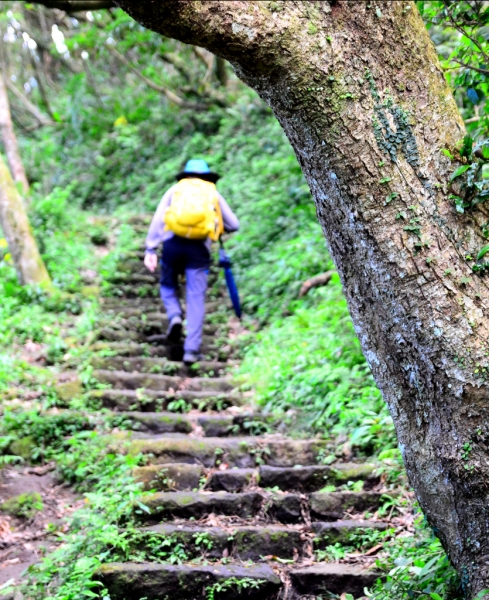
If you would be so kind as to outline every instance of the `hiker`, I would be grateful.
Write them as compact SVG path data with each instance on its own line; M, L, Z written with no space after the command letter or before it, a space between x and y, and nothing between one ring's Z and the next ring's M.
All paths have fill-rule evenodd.
M239 229L239 221L215 186L220 176L211 171L205 160L193 159L187 162L183 171L176 176L178 182L165 193L152 220L146 240L145 266L152 272L157 268L157 249L163 242L162 267L160 293L169 321L167 338L170 342L177 343L181 340L182 324L182 309L177 295L178 289L178 275L185 273L186 279L186 302L187 336L185 340L183 362L189 365L203 359L200 353L205 312L205 295L210 264L210 249L212 241L218 241L223 232L233 232Z

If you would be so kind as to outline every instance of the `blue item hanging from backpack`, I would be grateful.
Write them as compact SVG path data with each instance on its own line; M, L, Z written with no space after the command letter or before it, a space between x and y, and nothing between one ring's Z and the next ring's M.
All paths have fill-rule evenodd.
M242 314L239 295L238 291L231 268L232 263L223 246L222 240L220 240L219 259L219 267L223 268L230 298L235 312L238 318L241 319Z

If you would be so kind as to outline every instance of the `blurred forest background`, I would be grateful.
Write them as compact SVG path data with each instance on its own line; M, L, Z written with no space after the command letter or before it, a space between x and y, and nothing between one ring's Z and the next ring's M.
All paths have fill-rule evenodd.
M402 466L391 421L362 354L350 320L337 275L327 285L299 294L304 281L334 269L316 218L314 205L291 147L268 107L236 78L230 65L201 48L188 46L146 30L119 9L67 13L34 3L3 1L0 10L0 75L6 92L25 177L17 176L17 186L27 206L32 229L55 289L48 292L37 286L20 286L6 240L0 238L0 392L2 396L3 427L0 448L6 449L11 436L37 428L46 432L33 415L39 407L63 406L52 384L54 373L67 367L78 368L85 391L93 384L87 364L89 341L99 313L98 295L105 293L103 279L124 252L141 244L142 234L130 226L130 214L152 212L187 159L202 156L222 177L217 187L241 219L241 230L226 243L233 259L250 333L238 342L243 358L241 372L257 390L260 402L270 411L295 412L299 425L313 433L323 431L337 439L339 452L377 456L393 478L402 477ZM485 1L418 2L468 130L474 139L488 138L489 10ZM399 566L397 597L428 594L435 600L455 578L436 540L425 532L410 546L401 540L391 551L391 566ZM13 419L20 399L34 410L28 418ZM80 483L88 474L67 467L68 479ZM8 135L4 116L0 123L2 136ZM393 562L402 554L406 559L405 565ZM16 459L5 452L4 462Z

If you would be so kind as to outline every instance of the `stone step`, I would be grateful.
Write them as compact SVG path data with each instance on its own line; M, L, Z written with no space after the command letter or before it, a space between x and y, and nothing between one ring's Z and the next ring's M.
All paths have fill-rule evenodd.
M206 479L204 467L201 465L197 465L182 463L174 463L170 464L152 465L133 468L132 474L135 480L143 485L143 490L148 491L152 490L163 491L188 491L197 490Z
M214 564L205 566L192 564L173 565L145 563L141 564L123 563L114 563L101 566L96 573L95 579L101 582L108 590L112 600L127 600L134 599L185 600L209 598L209 591L218 583L229 582L224 593L216 594L216 598L235 600L243 598L253 598L257 600L266 600L275 598L282 585L280 579L268 565L256 564L251 566ZM244 588L234 583L240 580L255 581L255 585Z
M206 483L205 489L212 491L224 491L232 493L241 492L245 490L251 485L256 484L258 477L258 470L253 468L231 468L233 469L217 470L211 472Z
M116 356L114 357L93 357L90 362L95 369L99 369L113 371L123 371L131 373L137 372L142 373L171 375L193 377L205 375L223 377L230 365L215 361L201 361L189 367L182 362L172 361L164 358L142 357L126 357Z
M293 587L296 593L310 597L323 596L330 597L333 595L351 594L354 598L365 597L364 589L370 587L380 575L373 570L369 570L359 566L354 565L321 563L305 567L291 570L290 577Z
M132 258L126 259L117 263L117 269L116 274L123 273L137 273L146 275L147 274L151 274L148 270L144 264L144 252L140 258ZM160 270L158 265L157 269L153 275L155 275L159 278L159 274Z
M138 439L132 442L128 449L129 453L135 455L139 454L150 455L152 463L161 463L182 462L192 464L203 464L207 469L222 464L244 468L250 468L263 463L273 466L293 466L297 464L308 464L315 463L322 449L326 447L326 442L318 440L297 440L286 438L237 437L233 438Z
M319 492L306 496L295 494L279 494L260 491L250 491L241 493L193 491L159 492L144 497L144 503L148 510L143 510L135 504L135 512L139 520L144 522L155 523L175 518L188 519L200 519L211 514L233 516L242 519L247 519L261 515L276 522L285 523L304 523L304 515L316 521L337 521L343 519L350 510L356 514L376 510L387 498L378 492Z
M166 358L172 360L183 360L183 345L170 345L142 343L134 341L116 341L100 340L93 343L89 348L95 353L107 356L136 357L155 357ZM227 361L231 353L231 347L222 346L220 347L209 347L205 348L207 358L223 362Z
M248 519L257 515L261 510L266 496L257 492L250 492L237 494L222 492L190 492L160 492L144 497L144 504L148 511L140 509L139 504L135 505L134 513L141 522L158 523L162 521L175 518L190 519L199 519L210 514L233 516L242 519Z
M149 284L153 285L158 284L159 279L157 275L153 274L148 271L145 273L134 273L132 272L126 273L118 271L105 278L106 280L113 284L129 284L132 286L138 286L142 284Z
M130 342L154 344L160 344L165 346L170 345L167 341L166 337L166 333L153 334L147 335L142 332L132 330L120 329L116 329L113 327L105 327L98 330L95 335L95 341L126 342ZM218 345L220 340L215 335L208 335L204 333L202 337L202 352L205 356L207 352L215 350Z
M89 396L93 403L117 411L131 411L154 412L168 410L172 412L183 413L187 412L193 408L202 411L223 410L232 406L241 406L245 403L243 397L237 393L218 393L211 391L198 391L186 390L162 392L146 389L123 389L119 390L111 389L107 390L93 390L89 392Z
M234 389L232 381L227 378L183 377L164 375L159 375L146 373L127 373L123 371L111 371L98 369L93 371L93 377L102 383L111 385L115 389L124 390L128 389L139 390L143 388L158 391L177 391L181 390L202 391L211 391L215 393L223 393L228 392Z
M164 523L142 529L141 545L144 549L145 535L164 540L169 538L182 545L186 554L190 558L197 558L202 557L220 559L224 556L243 561L248 560L260 561L260 557L270 555L285 559L291 559L305 556L305 543L307 539L301 526L270 525L256 526L230 526L230 528L197 526L191 523L177 524Z
M120 299L124 298L131 299L153 299L154 303L159 296L159 286L155 278L153 282L141 283L142 282L126 283L112 284L106 295L115 299Z
M366 545L361 537L375 531L385 531L388 527L387 523L375 521L341 521L329 523L313 523L311 529L306 525L263 524L259 525L230 525L226 528L215 526L196 525L192 522L187 521L182 523L163 523L141 529L141 538L138 537L138 547L145 548L145 537L166 539L171 538L172 542L182 545L188 558L217 558L230 557L235 559L260 561L261 557L269 555L285 559L297 559L311 555L310 539L313 539L313 550L319 550L338 543L360 548Z
M152 298L136 297L131 298L105 297L101 299L104 310L120 310L124 308L128 308L141 310L147 313L153 312L161 305L161 301L156 301ZM206 314L211 314L221 309L225 309L228 303L227 299L220 298L220 299L207 300L205 304ZM185 309L185 303L182 303L182 308Z
M130 306L124 305L106 309L104 313L111 318L115 317L123 319L128 319L142 321L160 321L165 324L168 323L168 318L161 302L156 301L152 301L152 306ZM222 321L222 326L226 324L226 307L222 305L217 313L214 309L211 313L213 322L217 317L221 317L218 320ZM212 307L215 303L206 303L206 307ZM185 314L185 302L182 302L182 309Z
M268 466L263 466L259 468L258 484L264 488L278 488L282 490L294 490L304 492L318 491L328 485L342 485L351 481L368 480L374 477L376 467L372 464L364 464L346 463L333 466L317 465L286 468L279 468Z
M232 436L240 434L257 435L262 435L269 432L270 428L275 425L277 419L271 416L253 412L245 412L240 414L200 415L196 417L197 424L201 426L206 437L223 437Z
M128 411L130 412L113 413L112 419L117 418L123 428L135 431L147 432L156 434L171 433L190 433L193 429L192 423L188 417L181 414L169 412L150 412Z
M128 217L126 221L128 224L134 226L138 225L142 225L148 228L150 224L153 217L153 213L141 213L139 214L134 214Z
M114 316L110 318L105 318L99 319L98 324L102 329L111 329L125 331L134 331L146 337L154 335L162 334L166 335L168 327L168 321L163 314L162 318L154 319L141 319L136 317L124 318ZM214 336L218 333L222 336L224 332L220 331L221 327L217 324L205 323L203 329L204 334Z
M130 430L157 434L170 433L189 433L205 423L206 427L201 429L204 434L211 437L224 437L242 434L250 429L249 423L265 425L263 421L256 421L262 416L251 413L245 413L238 415L206 415L198 414L184 415L173 412L157 412L126 411L112 413L111 417L114 422L120 423L120 427Z
M314 544L315 549L324 549L328 546L337 543L348 545L357 545L359 538L366 533L374 531L385 531L389 527L388 523L378 521L364 520L342 520L331 522L314 522L311 527L315 535Z
M392 500L392 497L398 495L394 492L389 492L389 495L378 492L369 492L371 491L359 492L342 491L340 492L316 492L309 494L309 499L308 504L312 521L336 521L344 519L345 513L359 514L367 511L374 512L386 502Z

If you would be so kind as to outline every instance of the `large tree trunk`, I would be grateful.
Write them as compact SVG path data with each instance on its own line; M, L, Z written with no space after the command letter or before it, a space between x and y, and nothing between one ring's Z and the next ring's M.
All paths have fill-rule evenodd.
M202 46L231 62L240 78L256 90L272 108L293 145L316 202L317 212L339 273L362 348L393 416L407 471L423 509L472 594L489 587L489 395L487 383L489 291L485 280L473 274L468 256L475 256L485 243L479 226L489 220L485 208L460 216L448 196L447 182L455 166L440 150L454 148L464 135L464 126L438 63L436 53L413 2L288 1L168 0L162 1L116 0L118 4L145 26L181 41ZM393 131L386 140L388 126Z
M15 181L21 184L22 191L25 195L29 190L29 185L19 151L16 137L12 122L6 86L1 71L0 74L0 129L2 140L9 165L11 169L12 175Z
M0 154L0 223L8 243L10 253L21 284L38 284L45 288L49 289L51 285L51 280L41 257L35 240L32 234L24 204L21 197L16 188L6 164Z

